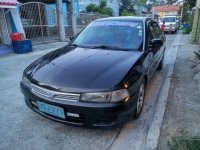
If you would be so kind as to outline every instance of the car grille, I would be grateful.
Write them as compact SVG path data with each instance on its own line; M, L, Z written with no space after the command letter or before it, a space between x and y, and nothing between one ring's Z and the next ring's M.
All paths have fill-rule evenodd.
M50 90L37 86L33 84L31 86L31 90L32 92L40 97L44 97L60 100L74 101L78 101L80 97L80 94L69 93L59 92L54 91Z

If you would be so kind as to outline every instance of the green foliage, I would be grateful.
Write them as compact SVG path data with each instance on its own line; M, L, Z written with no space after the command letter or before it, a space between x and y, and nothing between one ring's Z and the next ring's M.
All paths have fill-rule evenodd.
M89 12L98 13L99 14L112 16L113 14L113 10L109 7L107 7L106 3L107 2L103 0L103 2L102 0L99 6L98 6L94 4L91 4L86 7L86 11Z
M132 0L120 0L120 15L122 15L122 12L126 11L125 12L127 11L129 13L133 13L133 15L135 11L134 10L134 5Z
M192 9L194 6L195 8L196 0L184 0L189 4L189 8Z
M190 137L187 132L181 131L183 133L180 133L180 135L176 137L173 137L171 142L169 142L169 146L171 150L199 150L200 148L200 138L196 136L194 137Z
M94 4L90 4L86 7L86 11L89 12L93 12L96 8L97 6Z
M196 1L197 0L185 0L185 2L189 4L189 8L191 9L191 8L195 7ZM177 1L178 0L168 0L168 4L171 5Z
M106 1L104 0L102 0L99 6L101 9L105 8L106 6Z
M135 16L135 14L131 12L126 11L128 10L123 10L121 14L121 16Z
M101 14L106 15L112 16L113 14L113 10L109 7L105 7L101 10Z
M185 2L183 6L183 13L182 22L189 22L190 21L190 17L188 13L187 12L189 9L189 3L187 2Z

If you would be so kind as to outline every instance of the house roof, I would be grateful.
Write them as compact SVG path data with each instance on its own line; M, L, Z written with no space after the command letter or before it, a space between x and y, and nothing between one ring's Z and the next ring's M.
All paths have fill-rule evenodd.
M151 12L153 8L154 10L155 11L179 11L180 10L180 6L171 6L165 5L167 6L154 6L151 10Z
M16 6L19 2L16 0L1 0L0 2L0 6Z

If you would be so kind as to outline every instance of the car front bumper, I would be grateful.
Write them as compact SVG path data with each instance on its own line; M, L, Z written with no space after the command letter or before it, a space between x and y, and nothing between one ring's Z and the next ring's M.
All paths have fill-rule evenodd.
M116 103L99 103L79 102L75 102L55 100L51 100L42 98L35 95L26 87L21 83L21 90L24 95L26 104L30 108L34 111L45 117L58 122L69 124L77 126L80 126L92 128L115 128L117 127L124 122L128 121L132 116L135 109L135 100L123 101ZM65 117L65 119L64 119L50 115L39 110L37 105L37 101L43 102L51 105L60 107L64 109ZM66 115L69 113L76 114L80 115L78 116L80 117L74 117ZM130 99L134 99L137 97L134 97Z
M169 28L168 26L164 28L164 31L167 32L171 31L172 32L176 31L176 27L171 27L171 30L170 27Z

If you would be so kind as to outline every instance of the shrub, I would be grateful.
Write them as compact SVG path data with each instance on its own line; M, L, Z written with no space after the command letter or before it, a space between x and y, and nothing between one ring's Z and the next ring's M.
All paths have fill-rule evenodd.
M99 6L101 9L105 8L106 6L106 1L104 0L102 0Z
M105 7L101 10L101 14L106 15L112 16L113 14L113 12L111 8L109 7Z
M98 6L94 4L91 4L86 7L86 11L89 12L98 13L99 14L112 16L113 15L113 11L110 7L106 7L106 1L101 1L100 5Z
M123 10L121 14L121 16L134 16L135 14L131 12L126 11L128 10Z
M93 12L97 6L94 4L90 4L86 7L86 11L89 12Z

